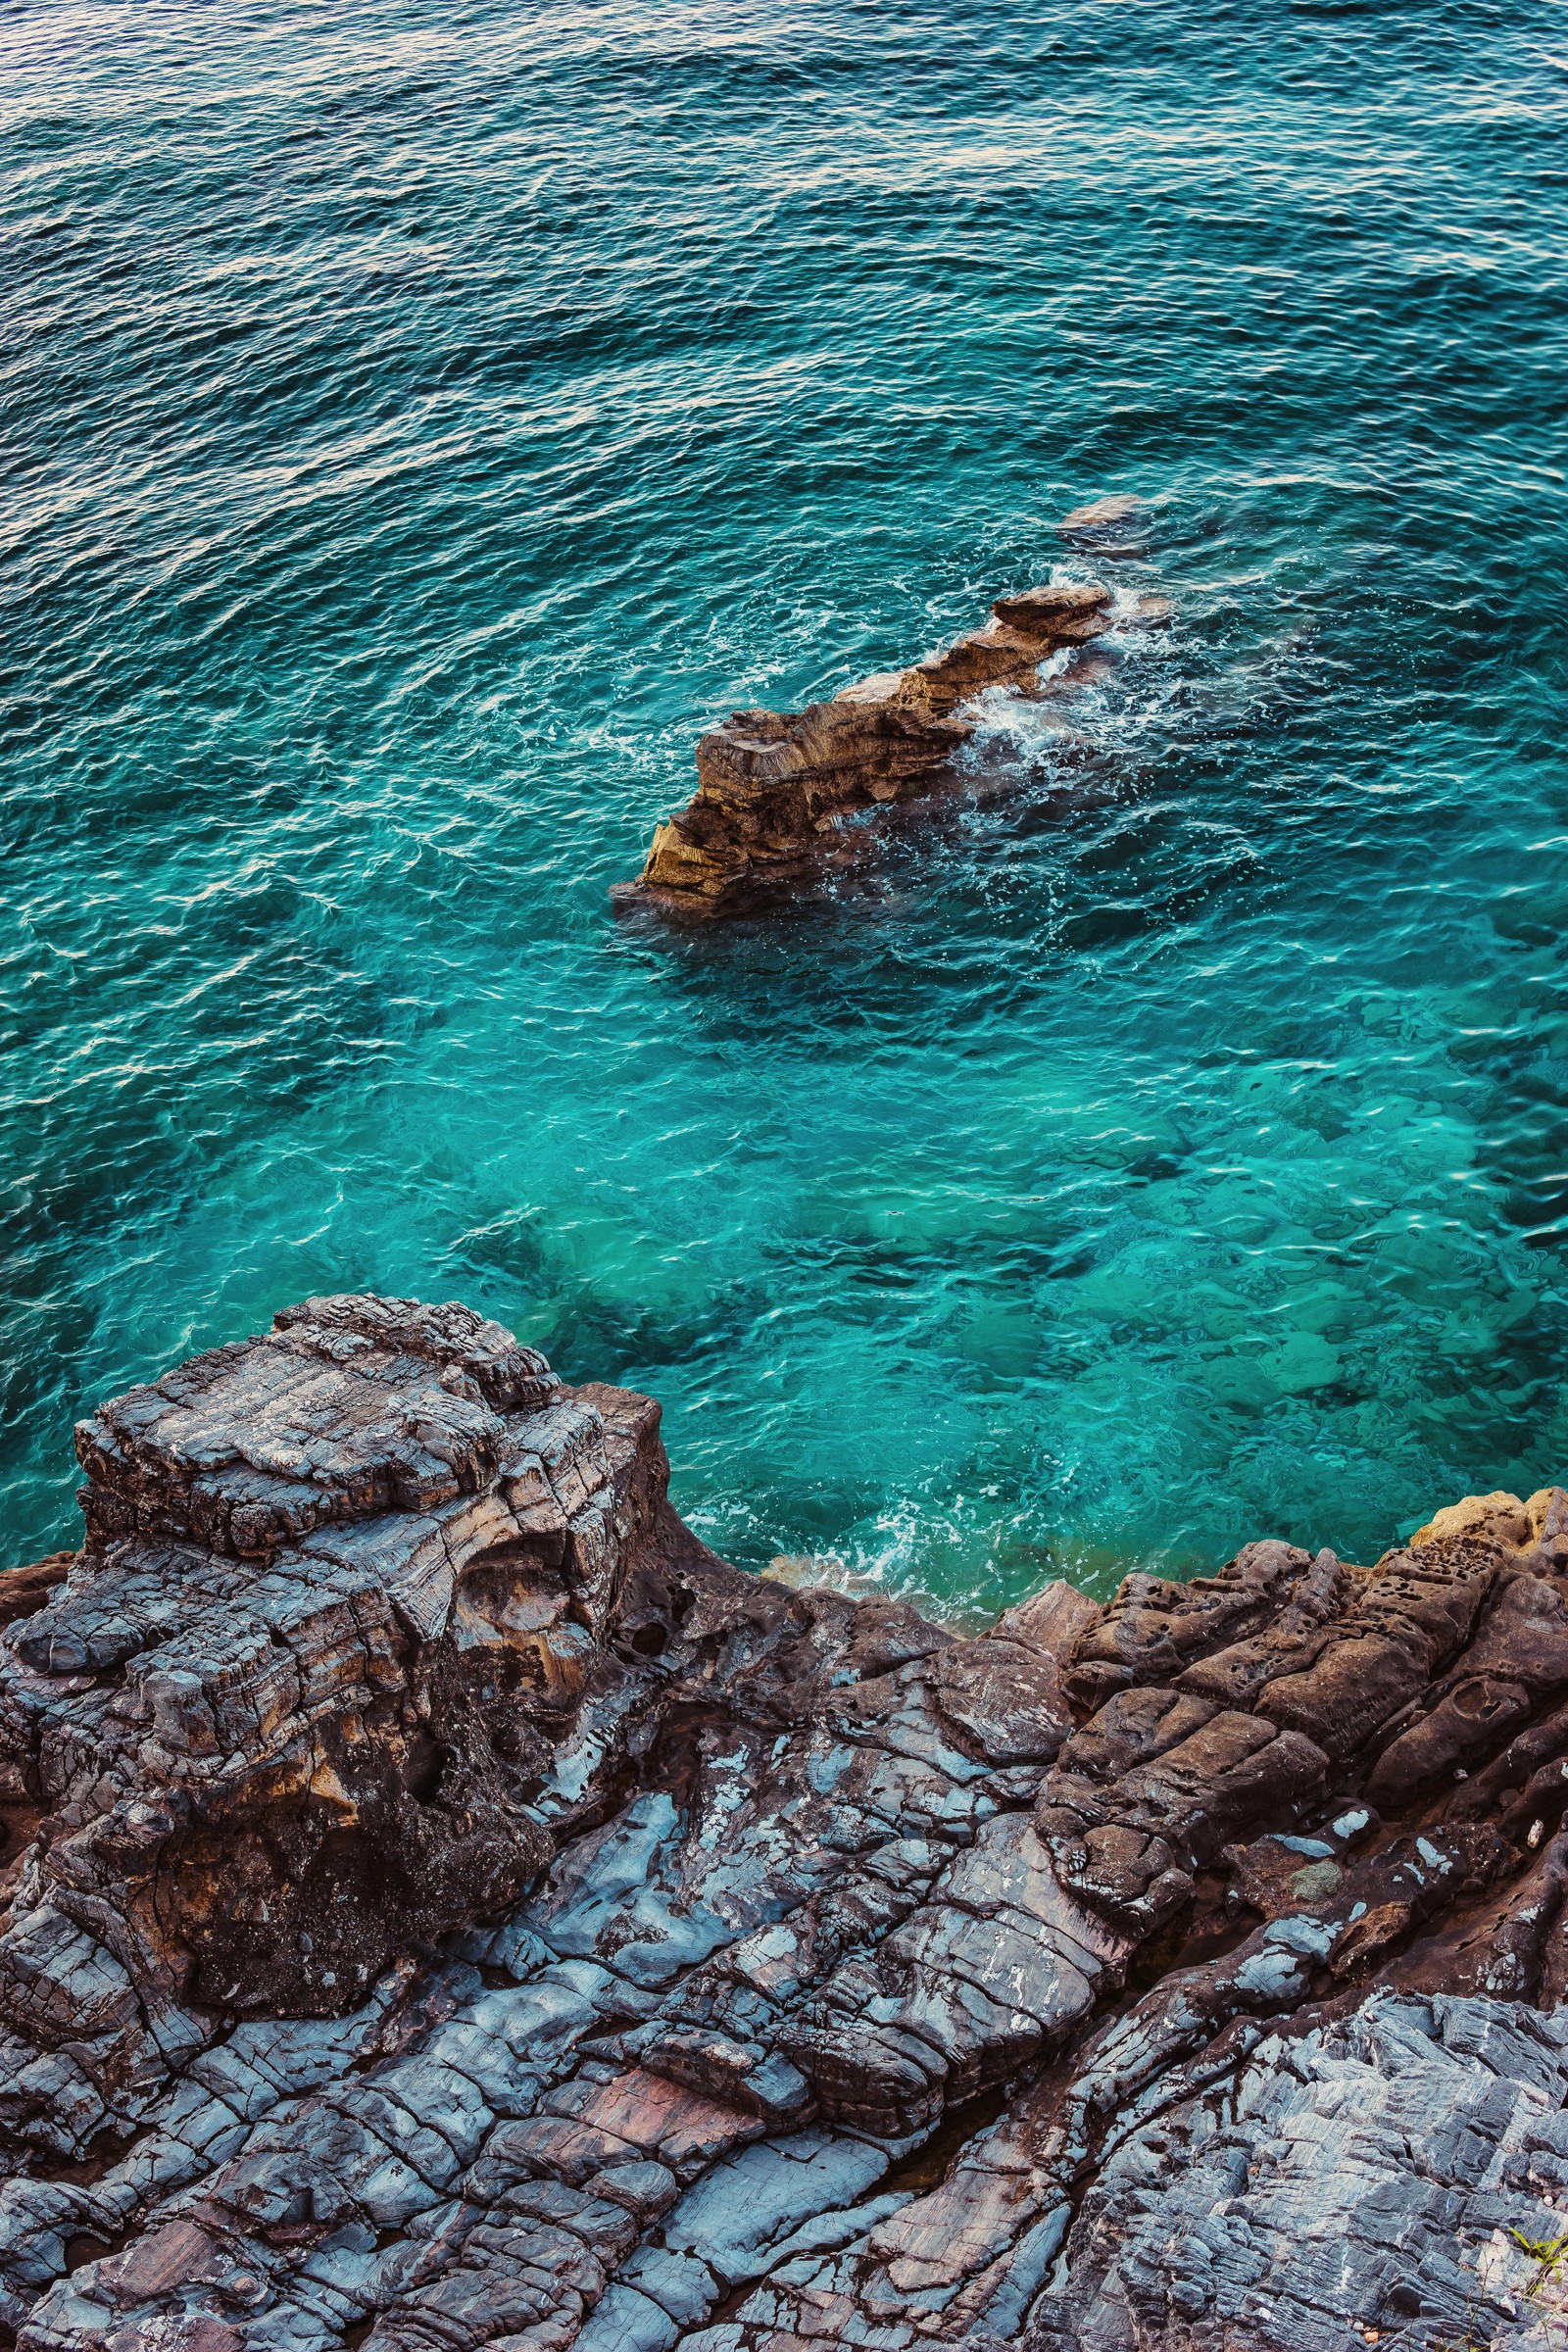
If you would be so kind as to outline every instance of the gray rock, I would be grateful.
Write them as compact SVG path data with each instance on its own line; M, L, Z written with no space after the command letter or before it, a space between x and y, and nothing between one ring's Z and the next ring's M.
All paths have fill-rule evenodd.
M0 1762L37 1826L5 1882L0 2314L24 2352L524 2351L791 2352L800 2344L1310 2352L1555 2340L1555 2266L1525 2251L1561 2236L1568 2208L1568 1495L1494 1496L1446 1514L1370 1571L1268 1542L1188 1588L1133 1576L1106 1609L1059 1592L965 1642L894 1604L743 1577L707 1552L668 1508L656 1407L611 1389L564 1390L537 1357L457 1307L321 1300L103 1409L82 1438L90 1531L81 1554L22 1575L0 1653Z

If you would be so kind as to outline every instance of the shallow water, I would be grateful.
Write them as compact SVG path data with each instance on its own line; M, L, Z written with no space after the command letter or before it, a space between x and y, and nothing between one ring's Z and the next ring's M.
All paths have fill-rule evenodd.
M833 4L242 7L13 7L0 29L0 423L10 458L0 531L0 740L5 744L6 1545L19 1558L74 1536L69 1422L93 1399L320 1288L464 1297L542 1345L566 1376L621 1378L662 1397L681 1506L732 1557L821 1551L962 1613L996 1608L1058 1565L1099 1580L1139 1559L1188 1571L1267 1531L1365 1557L1457 1493L1567 1474L1568 993L1560 969L1568 799L1563 763L1565 61L1560 12L1530 6ZM612 924L604 896L689 789L694 736L737 704L788 706L921 651L1071 556L1052 526L1077 501L1118 489L1152 502L1150 543L1105 575L1179 606L1074 706L1075 746L1004 707L973 755L973 792L892 836L865 881L793 913L687 939Z

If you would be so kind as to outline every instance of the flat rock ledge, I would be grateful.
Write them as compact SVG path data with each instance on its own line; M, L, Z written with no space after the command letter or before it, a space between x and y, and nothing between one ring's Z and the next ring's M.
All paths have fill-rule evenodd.
M1545 2347L1563 2330L1554 2249L1568 2226L1568 1494L1471 1497L1368 1568L1266 1540L1187 1587L1138 1573L1102 1607L1059 1583L968 1640L898 1604L743 1575L710 1553L670 1509L657 1404L615 1388L563 1386L536 1353L459 1305L319 1298L108 1404L78 1429L85 1546L0 1578L0 1790L9 1836L0 1917L0 2311L20 2352L788 2352L818 2345L1052 2352L1358 2352L1361 2345Z
M995 686L1031 700L1066 695L1099 673L1085 650L1115 625L1146 628L1169 620L1174 609L1165 598L1140 597L1119 608L1111 589L1097 583L1057 583L1000 598L982 626L900 671L874 674L801 711L742 710L700 739L697 749L698 790L689 805L658 827L640 877L610 891L617 913L646 910L676 921L697 922L749 910L798 890L835 865L854 861L860 846L848 822L864 811L930 793L975 729L974 697ZM1096 509L1081 510L1061 526L1077 545L1099 547L1093 520ZM1139 502L1111 500L1118 515ZM1137 552L1117 545L1108 554Z

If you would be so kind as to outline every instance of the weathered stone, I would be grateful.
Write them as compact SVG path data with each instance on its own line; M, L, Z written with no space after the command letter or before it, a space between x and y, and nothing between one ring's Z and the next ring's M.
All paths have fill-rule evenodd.
M1058 1661L1069 1653L1079 1639L1102 1614L1096 1603L1065 1580L1054 1580L1025 1601L1004 1612L993 1630L997 1636L1039 1647Z
M1002 686L1023 696L1061 692L1076 683L1072 655L1107 631L1113 593L1100 584L1072 582L1037 586L998 600L984 625L901 671L870 676L794 714L748 709L702 737L697 748L698 791L687 807L659 827L640 877L611 891L617 911L647 910L694 922L751 907L856 855L856 837L843 831L847 817L929 792L972 731L971 702L986 688ZM1170 618L1172 606L1152 598L1123 616L1151 626ZM1052 662L1055 656L1069 657L1065 672Z
M0 1572L0 1627L35 1613L44 1606L67 1577L76 1555L63 1549L31 1563Z
M24 2352L315 2352L353 2341L377 2352L773 2352L828 2344L1045 2352L1349 2352L1365 2343L1545 2345L1543 2292L1519 2240L1553 2241L1568 2196L1568 1494L1460 1504L1370 1570L1265 1542L1190 1587L1134 1575L1104 1609L1059 1586L964 1641L883 1599L741 1576L706 1550L669 1510L656 1406L608 1388L567 1391L506 1333L451 1306L318 1300L103 1409L83 1437L89 1537L82 1552L28 1574L0 1649L0 1744L23 1840L1 1911L0 2317Z

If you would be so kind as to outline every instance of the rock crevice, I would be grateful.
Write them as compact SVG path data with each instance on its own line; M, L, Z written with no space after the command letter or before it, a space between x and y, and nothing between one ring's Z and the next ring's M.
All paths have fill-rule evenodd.
M1519 2249L1562 2234L1568 2173L1568 1494L1470 1498L1369 1567L1264 1540L1194 1585L1132 1575L1104 1607L1056 1586L967 1640L896 1603L744 1576L710 1553L670 1509L657 1405L621 1390L563 1385L535 1353L460 1306L318 1298L107 1405L79 1430L85 1545L0 1581L0 1790L12 1841L0 1886L0 2315L24 2352L299 2352L349 2344L379 2352L784 2352L813 2344L1306 2352L1551 2340L1550 2287Z

